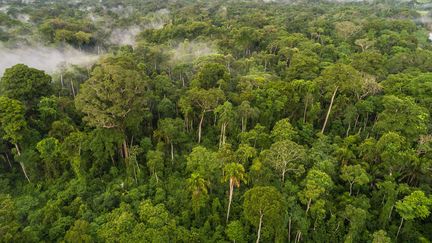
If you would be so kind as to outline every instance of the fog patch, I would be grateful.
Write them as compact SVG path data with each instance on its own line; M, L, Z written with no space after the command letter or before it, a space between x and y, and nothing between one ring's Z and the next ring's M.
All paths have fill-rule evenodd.
M157 11L146 16L146 20L144 24L144 29L160 29L164 27L169 21L170 19L170 15L169 17L170 11L167 9L161 9Z
M112 33L111 31L110 41L112 44L123 45L135 45L135 40L137 35L140 33L141 29L139 26L132 26L125 29L117 28L113 29Z
M171 63L175 64L184 63L191 63L198 58L209 55L216 54L218 53L216 45L215 44L202 41L185 41L180 43L172 50Z
M118 5L118 6L110 8L109 10L123 18L128 18L133 15L134 9L132 6L125 7L122 5Z
M3 6L0 7L0 12L4 13L8 13L7 12L9 8L9 6L7 5Z
M161 9L157 11L146 16L145 19L141 25L135 25L124 28L114 28L111 32L110 39L109 37L110 43L118 45L130 45L134 46L136 42L136 38L139 33L144 30L151 29L160 29L164 27L168 23L170 19L169 17L170 11L166 9Z
M97 55L86 53L70 47L60 48L56 48L41 46L25 46L13 48L8 48L0 46L0 56L2 57L0 60L0 76L4 74L5 69L17 64L21 63L31 67L46 71L48 73L53 73L60 67L71 65L87 66L93 64L98 59Z

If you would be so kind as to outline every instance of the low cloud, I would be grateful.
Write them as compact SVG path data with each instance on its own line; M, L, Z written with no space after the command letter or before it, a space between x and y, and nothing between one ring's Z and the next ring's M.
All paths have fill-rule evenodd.
M23 46L25 47L12 48L0 47L0 76L2 76L6 68L8 68L14 65L22 63L31 67L46 71L48 73L54 73L59 68L63 66L74 65L91 65L98 59L97 55L86 53L70 47L60 48L62 49L42 46Z
M130 27L125 29L117 28L113 29L110 36L110 41L112 44L123 45L134 45L135 43L136 36L141 32L141 28L138 26L132 26Z
M166 9L161 9L157 11L148 15L146 21L140 25L135 25L124 28L114 28L111 32L110 39L110 43L118 45L135 45L137 35L143 30L152 29L160 29L164 27L168 23L170 11Z
M200 57L218 53L216 45L212 43L205 42L201 41L184 41L186 42L179 43L172 51L172 55L171 62L174 63L191 63L195 60Z

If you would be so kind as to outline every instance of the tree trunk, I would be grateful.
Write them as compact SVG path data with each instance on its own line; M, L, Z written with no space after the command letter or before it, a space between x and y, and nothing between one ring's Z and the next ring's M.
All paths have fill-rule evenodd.
M12 169L12 165L7 153L5 153L5 156L8 163L11 169Z
M311 197L308 201L306 212L306 214L307 214L310 208L312 198L311 200Z
M353 195L352 194L352 191L353 183L350 183L350 189L349 196Z
M31 182L28 176L26 171L25 166L22 162L19 162L23 172L25 176L25 177L29 183ZM19 147L17 143L14 144L14 145L17 151L17 154L20 156L21 155Z
M127 145L127 143L126 139L124 139L123 144L123 151L124 157L126 160L129 156L129 153Z
M76 95L73 83L72 79L71 82L70 80L72 94L75 99L75 97Z
M303 123L306 123L307 113L308 104L308 100L306 97L305 100L304 112L303 117Z
M232 177L231 179L230 177L229 193L229 200L227 212L226 223L228 223L230 212L230 208L232 200L233 194L234 185Z
M174 151L173 144L174 143L170 142L171 152L171 160L174 161Z
M226 129L228 125L228 123L226 123L224 127L223 141L222 139L223 146L226 142Z
M346 132L346 137L350 136L349 135L349 133L351 129L351 122L350 122Z
M204 116L205 112L202 112L199 124L198 131L198 143L202 142L201 141L202 126L204 118Z
M363 129L365 132L367 125L367 123L369 118L369 114L367 111L366 116L364 123Z
M289 218L288 229L288 242L291 242L291 217Z
M242 117L241 120L242 128L242 132L245 132L246 129L245 124L245 118Z
M60 74L61 87L63 90L64 86L63 73Z
M335 97L337 93L337 91L339 87L336 87L332 96L331 100L326 116L321 132L323 134L325 130L328 120L329 116L330 115L334 100Z
M224 127L223 123L221 126L220 133L219 144L219 148L221 148L223 143L222 141L223 139Z
M388 217L388 221L390 221L390 220L394 206L395 205L393 205L390 210Z
M403 224L404 220L405 219L401 218L401 222L397 232L397 233L395 240L396 238L395 242L397 239Z
M226 142L226 128L228 125L228 123L224 122L221 126L221 130L220 141L219 146L222 147Z
M357 115L356 118L354 125L353 131L355 132L355 131L357 127L360 116L361 115Z
M260 239L260 235L261 231L262 223L263 214L262 213L260 214L259 225L258 230L256 243L259 243Z

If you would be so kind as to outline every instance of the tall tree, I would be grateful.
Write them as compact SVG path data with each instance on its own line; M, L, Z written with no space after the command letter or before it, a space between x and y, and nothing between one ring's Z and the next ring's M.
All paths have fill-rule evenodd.
M229 124L233 124L236 117L236 112L235 114L233 106L230 101L226 101L225 103L216 107L215 112L218 116L218 122L220 125L221 129L219 147L223 146L226 142L226 135Z
M228 207L227 211L226 222L228 222L229 218L232 199L233 195L234 187L240 187L241 181L246 182L246 175L244 167L240 164L233 162L235 163L230 163L224 166L224 182L229 181L229 198Z
M320 196L333 187L333 183L330 177L326 173L316 169L311 169L308 173L305 179L304 184L305 182L304 188L299 194L301 202L307 205L306 212L307 213L311 206L312 200L317 200Z
M392 95L384 96L383 101L384 110L378 115L378 119L375 126L376 130L381 133L390 132L388 131L398 132L412 141L417 140L419 137L427 132L427 126L429 119L429 114L427 110L421 106L417 105L413 99L408 97L404 97L400 98Z
M323 95L326 99L330 99L329 105L321 131L321 133L324 133L333 107L334 102L337 96L338 92L346 96L356 97L357 93L361 91L362 86L361 81L362 81L360 73L351 66L344 64L335 64L326 68L322 73L320 77L318 77L317 82L321 84Z
M267 152L263 152L264 158L270 165L281 177L282 183L285 183L285 176L287 172L292 172L296 174L296 175L300 175L305 172L305 168L303 162L306 156L306 152L303 146L289 140L283 140L272 144L271 148Z
M360 166L362 165L349 165L347 166L343 166L341 169L341 179L348 182L350 186L349 196L350 195L351 197L353 186L354 184L363 185L369 182L369 177L365 170Z
M192 195L192 206L196 214L199 210L204 204L207 198L208 194L208 190L209 182L204 179L199 173L192 173L190 177L191 178L187 178L188 188Z
M33 108L37 105L40 98L44 96L48 96L52 93L51 82L51 77L43 71L31 68L23 64L18 64L10 68L6 69L0 81L0 94L8 97L14 99L18 100L22 102L29 108Z
M430 214L430 208L432 205L432 200L425 195L423 191L415 191L396 203L396 210L399 214L401 216L401 220L400 225L397 232L396 239L399 234L403 224L404 220L413 220L417 218L423 219L428 217Z
M276 227L281 223L283 214L284 206L284 202L283 198L281 194L276 188L269 186L256 186L245 193L244 197L245 197L243 206L246 219L252 223L253 225L258 227L256 243L260 242L261 233L262 227L264 222L270 226Z
M139 72L133 61L130 57L119 57L117 58L109 58L102 61L93 71L89 80L82 84L81 89L75 100L76 107L85 114L84 120L91 126L110 129L116 129L125 135L126 128L137 126L143 118L142 114L146 109L146 78L143 74ZM126 158L128 154L126 135L123 144L123 156Z
M18 160L20 160L21 152L19 144L24 138L24 133L27 128L27 123L24 117L25 109L22 103L16 100L8 98L4 96L0 96L0 126L4 132L3 139L13 144L16 150L18 156ZM26 179L30 182L29 176L26 171L24 163L20 161L20 165Z
M171 161L174 161L174 144L181 140L184 136L183 127L183 121L179 118L174 119L170 118L166 118L158 121L158 129L154 131L154 135L155 137L163 139L166 143L170 145L170 149Z
M200 143L202 134L202 128L205 116L205 114L214 110L224 99L224 95L223 91L217 88L213 88L208 90L196 88L191 88L186 94L185 99L189 100L189 103L193 106L199 109L199 113L198 138L198 143Z

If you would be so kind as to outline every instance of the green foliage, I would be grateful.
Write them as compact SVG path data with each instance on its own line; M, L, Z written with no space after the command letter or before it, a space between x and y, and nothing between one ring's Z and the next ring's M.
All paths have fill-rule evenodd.
M428 36L429 7L425 1L339 1L309 0L238 1L234 0L208 1L185 0L61 1L9 1L2 5L0 13L0 51L6 52L1 63L11 64L26 50L25 63L57 64L57 59L68 59L49 74L20 63L5 69L0 82L0 242L388 242L427 242L432 239L431 194L432 142L430 116L432 109L432 48ZM52 52L63 54L54 58L34 59L33 52L43 45L48 58ZM101 57L92 65L85 57L97 55Z
M429 115L425 108L417 105L415 103L411 98L399 98L395 96L384 96L383 101L384 110L380 114L376 125L376 129L382 133L390 131L398 132L410 139L415 141L418 137L426 132L428 128L427 126L429 119Z
M127 57L119 60L110 58L103 61L93 71L90 79L82 85L80 92L75 101L77 108L87 115L83 118L91 126L102 128L114 128L123 130L131 126L136 126L142 118L138 115L145 110L145 104L146 100L145 93L145 88L146 84L145 77L138 71L133 69L132 60Z
M282 221L283 210L284 206L284 201L282 195L278 192L276 188L268 186L257 186L247 191L244 196L245 196L243 208L244 208L244 213L247 220L256 227L260 228L262 224L271 232L275 231ZM258 235L259 238L259 232Z
M0 194L0 233L2 236L0 240L2 242L10 242L19 239L18 232L20 226L16 212L16 208L13 200L10 195Z
M23 139L23 133L26 129L27 123L24 117L25 109L22 103L16 100L8 98L4 96L0 96L0 124L4 132L3 139L8 140L12 143L16 144Z
M18 100L26 104L27 108L34 108L37 104L39 99L44 96L48 96L51 92L51 77L44 72L27 66L23 64L18 64L14 66L5 70L0 82L0 94L9 98Z
M416 218L424 219L429 216L430 212L429 208L432 204L431 199L425 196L424 192L420 191L415 191L407 196L402 200L396 203L396 209L402 218L406 220L412 220Z

